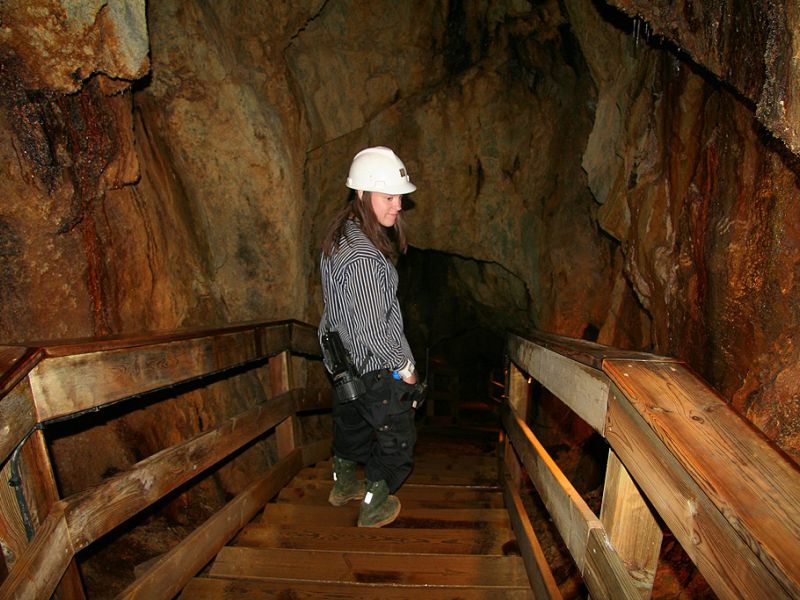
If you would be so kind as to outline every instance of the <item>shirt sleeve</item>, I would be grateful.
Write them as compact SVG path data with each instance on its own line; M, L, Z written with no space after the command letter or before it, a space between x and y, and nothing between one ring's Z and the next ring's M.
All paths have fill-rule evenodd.
M348 270L348 276L344 286L354 336L369 352L390 369L400 369L409 360L413 361L408 344L403 333L402 319L397 301L389 289L384 266L374 260L362 259L354 261Z

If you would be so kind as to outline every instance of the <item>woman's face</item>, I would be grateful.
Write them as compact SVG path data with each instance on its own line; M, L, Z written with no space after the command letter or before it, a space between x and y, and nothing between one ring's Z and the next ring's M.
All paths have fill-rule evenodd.
M371 207L379 223L385 227L393 227L397 221L397 217L402 208L402 195L390 195L378 192L371 192Z

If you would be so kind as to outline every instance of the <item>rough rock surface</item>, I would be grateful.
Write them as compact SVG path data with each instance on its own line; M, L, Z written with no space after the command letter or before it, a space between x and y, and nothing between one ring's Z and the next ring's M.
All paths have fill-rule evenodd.
M25 67L18 74L24 78L25 88L29 90L47 90L63 92L75 92L81 89L84 81L98 72L113 78L130 81L146 76L149 68L148 52L149 44L147 29L145 0L118 0L110 2L103 0L40 0L33 2L26 0L5 0L0 7L0 42L7 60L12 57L23 62Z
M698 2L690 0L610 0L610 4L616 5L638 19L636 30L644 36L652 32L677 45L679 51L685 51L693 60L757 105L756 113L759 120L796 155L800 156L800 65L796 57L800 48L800 5L795 1L755 0L732 2L721 0Z
M796 343L800 310L800 291L795 280L800 257L798 250L798 160L757 125L752 108L737 95L664 50L630 38L579 2L567 2L572 20L598 87L598 112L583 162L595 197L602 205L598 215L599 225L619 241L624 263L623 271L651 320L650 334L655 351L685 359L754 424L795 458L800 457L800 403L796 384L800 357ZM733 71L731 85L746 74L748 60L734 62L732 56L720 61ZM611 48L623 58L616 65L631 65L609 79ZM675 18L668 22L685 36L688 25ZM612 168L601 157L610 153L615 157Z
M227 3L167 0L149 3L146 24L143 1L31 0L0 5L0 158L4 198L0 211L0 339L4 343L291 317L319 318L318 248L327 223L348 197L342 182L352 155L367 144L389 144L403 157L419 189L405 207L414 249L399 267L407 284L403 299L413 340L449 350L458 365L468 365L470 347L492 348L507 327L522 332L535 327L628 348L652 350L684 359L791 456L800 457L800 350L798 163L798 8L791 1L723 2L500 0L398 3L319 0ZM222 383L103 422L82 433L61 430L52 444L65 492L79 490L147 455L211 425L263 397L262 372L233 385ZM258 446L171 505L171 519L201 517L273 458L271 447ZM100 461L81 460L100 443L107 450Z

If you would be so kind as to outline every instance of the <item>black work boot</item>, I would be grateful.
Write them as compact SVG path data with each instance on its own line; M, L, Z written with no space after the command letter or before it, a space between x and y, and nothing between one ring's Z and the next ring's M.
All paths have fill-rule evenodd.
M368 527L375 528L384 526L394 521L399 514L401 506L399 500L396 496L389 494L388 486L384 480L374 482L367 482L366 489L366 493L360 507L358 522L358 527Z
M364 484L356 478L356 462L334 456L333 459L333 471L334 485L329 495L329 503L335 506L342 506L351 500L361 500L365 494Z

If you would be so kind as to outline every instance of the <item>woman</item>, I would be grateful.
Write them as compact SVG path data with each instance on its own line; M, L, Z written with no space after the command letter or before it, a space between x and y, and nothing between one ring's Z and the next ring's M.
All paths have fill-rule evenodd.
M388 147L372 147L361 151L353 158L346 184L355 192L345 208L335 217L323 242L321 268L324 308L319 331L320 339L332 332L337 333L363 385L362 393L355 398L334 396L333 417L334 485L329 497L330 504L341 506L354 499L362 500L357 524L362 527L381 527L395 520L400 510L400 503L394 494L413 468L413 451L416 438L412 398L417 380L414 359L404 334L402 316L396 295L398 276L392 261L407 248L402 216L402 195L415 191L403 163ZM355 471L358 463L365 464L365 483L358 482ZM326 367L332 367L330 354L326 352Z

